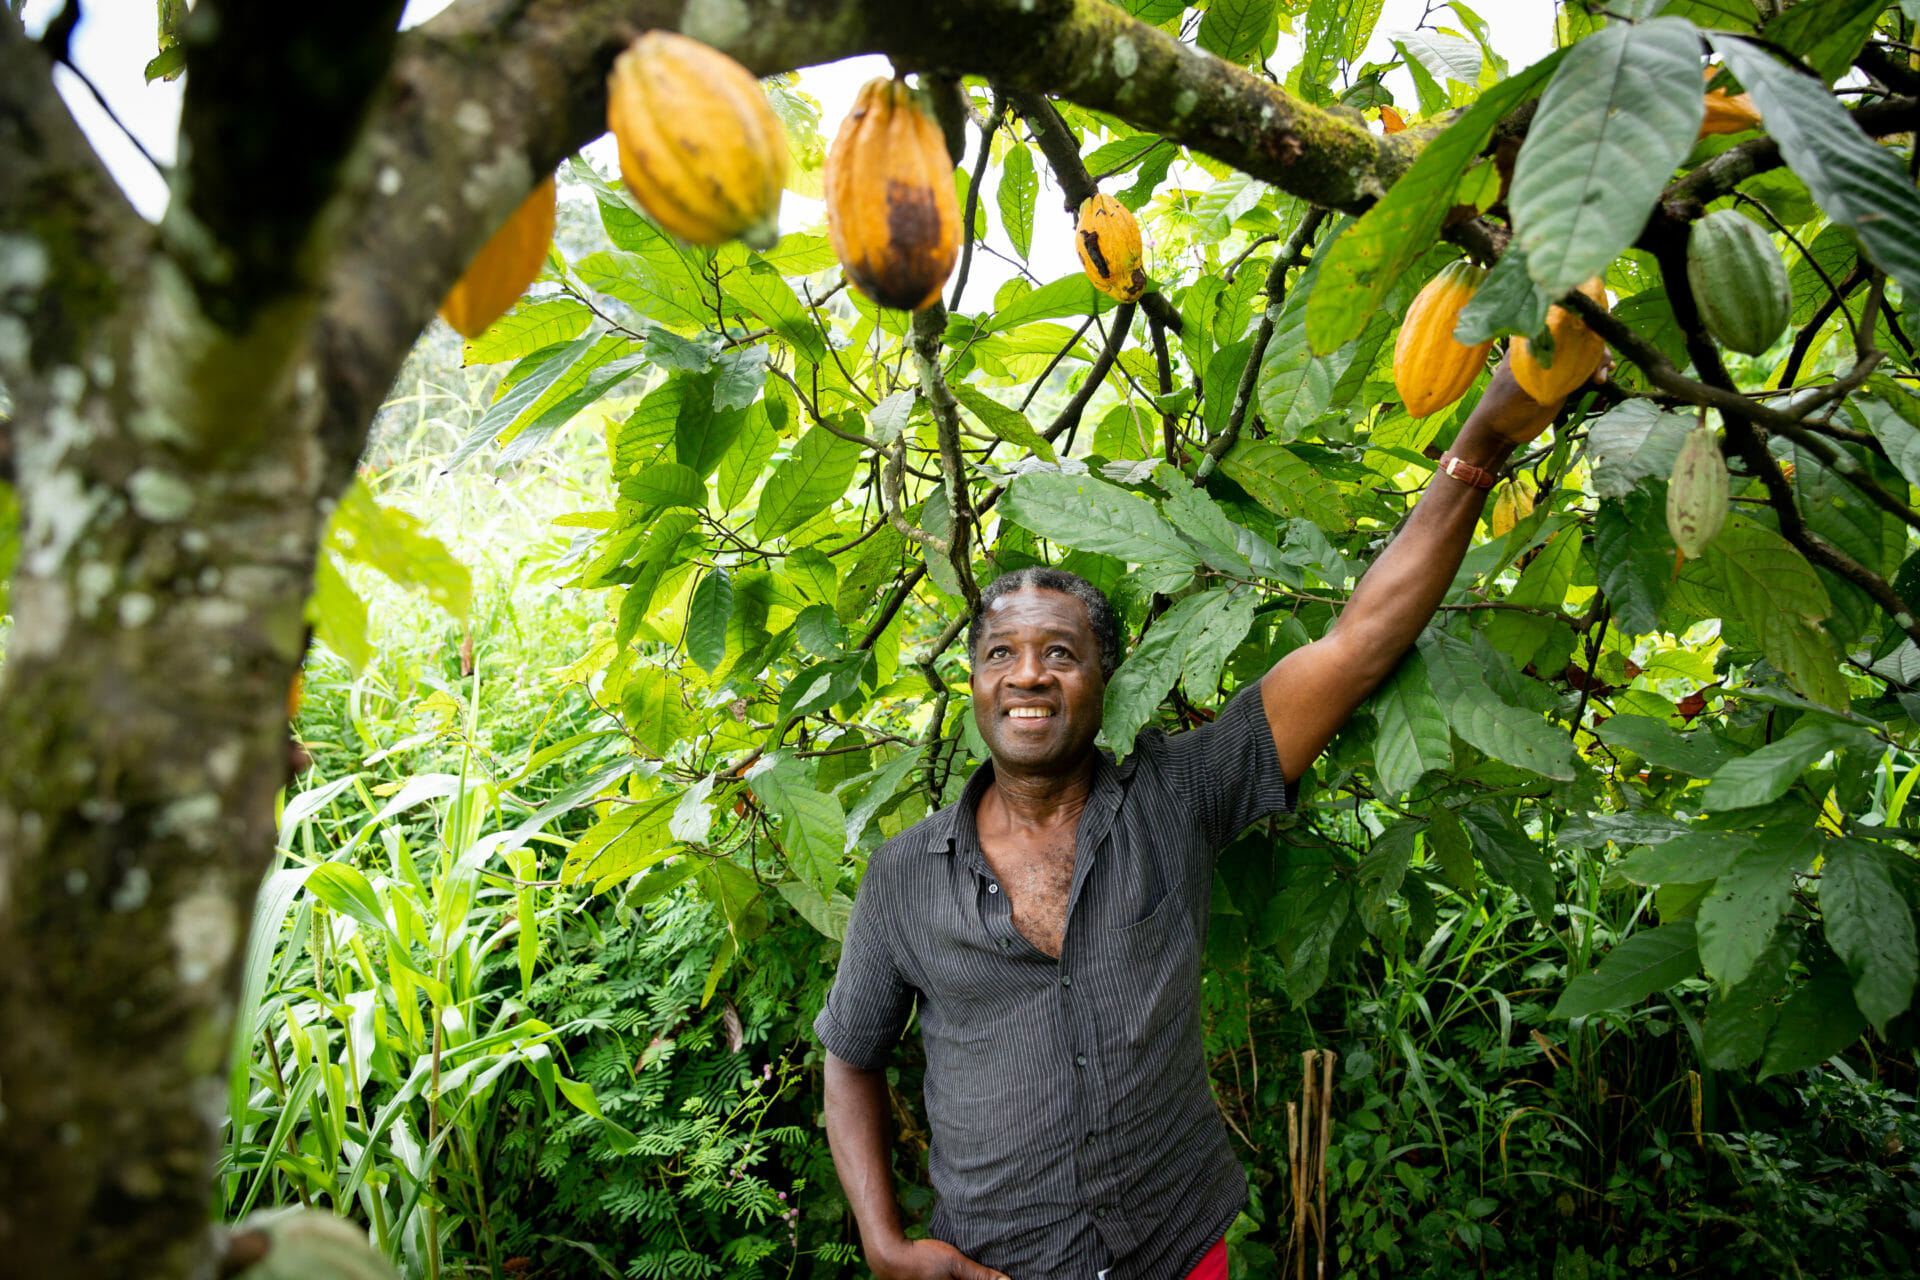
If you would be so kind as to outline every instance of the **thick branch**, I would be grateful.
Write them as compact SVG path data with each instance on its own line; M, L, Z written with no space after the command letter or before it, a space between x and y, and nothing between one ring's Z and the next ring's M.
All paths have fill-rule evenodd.
M1666 216L1684 220L1700 217L1708 203L1728 193L1748 177L1779 167L1783 162L1777 142L1764 136L1744 141L1700 165L1667 188L1660 200ZM1862 105L1851 112L1855 122L1869 136L1878 137L1911 131L1920 123L1920 100L1907 97L1888 99Z
M947 319L946 306L937 302L914 313L911 343L922 392L928 403L935 422L951 523L948 556L970 611L979 607L979 593L971 570L970 537L977 518L972 508L960 442L959 407L951 389L946 383L939 356Z
M1254 394L1263 357L1275 327L1273 317L1285 298L1285 272L1304 259L1305 251L1327 215L1323 209L1315 208L1309 211L1281 249L1269 270L1263 289L1268 300L1236 389L1228 421L1220 435L1207 446L1197 479L1204 479L1233 446L1239 437Z
M1080 388L1042 435L1050 442L1077 426L1087 406L1112 367L1131 327L1135 311L1135 304L1125 303L1112 312L1112 324L1106 343L1088 372Z

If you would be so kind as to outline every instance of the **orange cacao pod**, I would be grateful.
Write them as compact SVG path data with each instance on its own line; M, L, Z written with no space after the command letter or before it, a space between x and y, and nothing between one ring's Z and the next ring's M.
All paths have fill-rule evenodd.
M551 175L538 185L489 239L442 301L438 312L448 324L469 340L483 333L518 300L543 267L553 237L556 214L556 186Z
M778 238L778 210L788 164L787 135L752 73L731 58L693 39L656 29L643 35L616 59L608 79L608 125L617 142L622 178L637 202L670 233L689 243L713 246L737 237L756 249L769 249Z
M1076 247L1085 272L1096 288L1123 303L1136 302L1146 291L1147 279L1142 268L1142 242L1138 225L1132 213L1116 199L1103 193L1096 193L1082 203L1076 228Z
M1705 110L1698 137L1703 138L1712 135L1734 133L1757 127L1761 122L1761 115L1749 94L1730 95L1724 90L1710 90L1705 95ZM1707 80L1711 81L1718 72L1718 67L1708 67L1703 70Z
M1395 385L1410 416L1425 417L1459 400L1484 367L1491 341L1467 347L1453 337L1460 310L1472 299L1486 272L1466 259L1451 261L1423 287L1410 306L1396 340L1393 364Z
M1532 514L1534 503L1532 488L1513 478L1501 482L1495 492L1487 515L1489 531L1494 537L1501 537L1510 532L1521 519Z
M877 78L865 83L831 144L825 171L826 205L831 246L853 284L879 305L917 311L937 302L958 254L960 219L951 161L940 127L921 110L903 81Z
M1541 404L1556 404L1591 377L1604 356L1606 343L1572 312L1556 304L1548 308L1546 323L1553 340L1552 364L1543 367L1533 356L1525 338L1514 338L1510 354L1513 377L1530 397ZM1602 278L1596 276L1580 286L1578 291L1604 308L1609 306Z

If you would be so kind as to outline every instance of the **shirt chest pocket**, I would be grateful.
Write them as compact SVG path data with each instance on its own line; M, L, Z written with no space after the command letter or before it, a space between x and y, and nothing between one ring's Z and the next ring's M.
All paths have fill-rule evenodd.
M1154 1039L1167 1025L1192 1014L1198 995L1198 956L1192 927L1181 894L1168 892L1145 918L1111 933L1106 979L1112 988L1120 1026L1128 1043L1138 1045Z

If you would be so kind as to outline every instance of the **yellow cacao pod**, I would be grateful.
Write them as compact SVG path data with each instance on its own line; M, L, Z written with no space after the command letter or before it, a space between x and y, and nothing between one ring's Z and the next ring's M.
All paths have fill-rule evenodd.
M1409 415L1423 418L1459 400L1484 367L1491 341L1468 347L1453 338L1460 310L1469 302L1487 273L1464 258L1448 264L1423 287L1408 309L1396 340L1393 368L1396 387Z
M1741 132L1758 126L1761 122L1761 115L1749 94L1730 95L1724 90L1711 90L1705 93L1705 110L1698 137ZM1707 80L1711 81L1719 71L1719 67L1708 67L1703 70Z
M1097 192L1082 203L1076 228L1076 247L1085 272L1096 288L1123 303L1137 302L1146 290L1147 279L1142 267L1142 241L1138 225L1131 211L1114 198Z
M1678 454L1667 487L1666 518L1669 531L1684 557L1695 558L1722 529L1729 509L1730 477L1714 431L1703 424L1689 433Z
M1495 537L1503 537L1513 529L1519 521L1532 513L1534 506L1533 494L1529 486L1510 478L1500 484L1494 494L1488 513L1489 532Z
M483 333L518 300L543 267L554 233L556 213L556 186L551 176L537 186L482 247L441 303L439 313L448 324L469 340Z
M961 224L951 160L939 126L921 110L904 81L875 78L864 85L831 144L825 171L826 207L831 245L852 284L881 306L918 311L936 302L957 257Z
M671 234L690 243L714 246L736 237L757 249L769 249L778 238L778 210L789 159L785 133L754 76L733 59L696 40L656 29L643 35L616 58L608 79L608 125L616 140L623 181L638 203Z
M1556 304L1549 308L1546 323L1553 342L1552 364L1544 367L1534 358L1525 338L1514 338L1510 354L1513 378L1539 404L1556 404L1591 378L1605 354L1605 342L1572 312ZM1577 291L1607 309L1607 297L1602 279L1598 276L1581 285Z

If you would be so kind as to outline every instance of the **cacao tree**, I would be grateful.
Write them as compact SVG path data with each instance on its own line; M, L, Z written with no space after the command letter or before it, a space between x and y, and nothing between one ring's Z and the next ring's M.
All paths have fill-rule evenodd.
M873 844L949 798L982 748L971 727L959 639L979 584L1009 567L1058 562L1112 592L1136 643L1108 691L1106 741L1207 719L1226 692L1324 631L1474 402L1422 403L1441 372L1503 340L1575 394L1519 473L1418 650L1316 766L1303 814L1236 847L1232 858L1291 861L1284 893L1231 902L1304 1000L1342 956L1430 931L1438 894L1472 895L1482 874L1512 886L1569 948L1562 1016L1592 1019L1683 983L1711 984L1697 1050L1713 1069L1792 1072L1870 1036L1911 1041L1918 875L1904 806L1918 776L1920 411L1910 300L1920 293L1919 77L1914 0L1638 0L1561 6L1558 52L1509 69L1471 6L1395 42L1417 100L1395 103L1366 50L1382 6L1345 0L951 0L929 7L865 0L460 1L422 28L397 34L398 3L291 8L199 0L170 55L187 78L171 204L157 227L131 210L53 92L65 21L37 40L0 15L0 470L18 525L0 725L0 1250L23 1274L203 1276L219 1250L204 1221L242 946L288 769L284 707L309 630L347 652L356 620L321 554L373 416L415 338L488 236L555 170L590 193L610 248L550 263L526 299L468 343L469 362L505 365L497 397L452 464L509 463L588 410L603 417L614 490L567 524L604 624L574 669L629 737L638 766L607 784L618 805L567 853L561 878L639 900L690 884L730 926L707 992L751 956L776 898L833 939ZM944 128L959 206L959 268L929 306L905 313L849 287L826 234L792 233L765 250L681 243L575 152L606 129L606 71L649 28L678 29L760 74L791 142L790 186L818 188L829 130L783 72L860 53L886 53ZM1022 257L1105 195L1147 229L1144 289L1101 265L1133 251L1101 229L1087 273L968 289L969 261L990 223ZM1596 937L1580 894L1645 890L1639 929ZM1414 297L1440 272L1460 295L1397 342ZM1035 207L1043 164L1070 208ZM1615 358L1609 381L1586 381L1602 340ZM1736 237L1696 231L1727 212L1746 220ZM1291 66L1273 59L1283 25L1301 46Z

